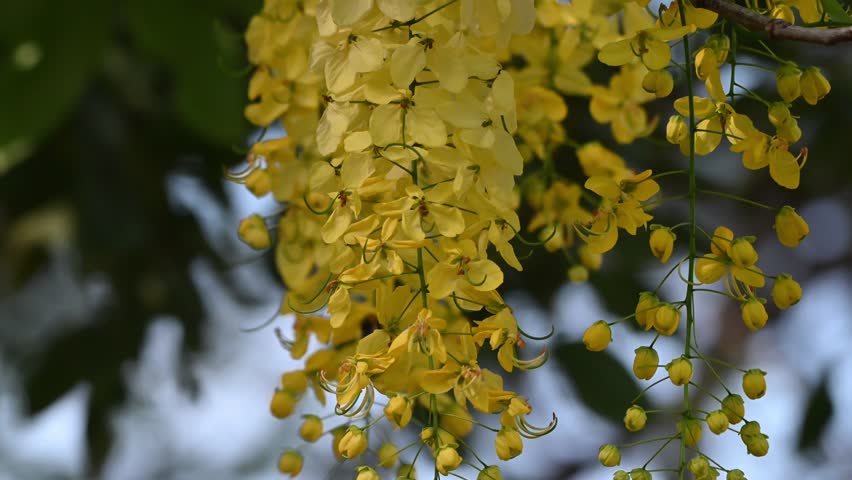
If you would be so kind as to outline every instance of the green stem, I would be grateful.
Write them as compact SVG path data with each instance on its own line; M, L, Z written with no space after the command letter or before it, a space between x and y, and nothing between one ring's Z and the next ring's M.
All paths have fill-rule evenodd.
M698 192L706 195L710 195L737 201L743 203L769 210L774 212L780 210L774 207L757 202L741 197L723 192L700 189Z

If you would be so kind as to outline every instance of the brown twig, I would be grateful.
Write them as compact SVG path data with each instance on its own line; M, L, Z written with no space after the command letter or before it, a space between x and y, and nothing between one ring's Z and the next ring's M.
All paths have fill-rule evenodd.
M751 31L763 31L772 39L789 40L826 45L832 45L843 42L852 41L852 26L826 29L819 29L792 25L782 20L773 19L760 14L740 5L724 0L692 0L693 6L713 11L729 21L740 25Z

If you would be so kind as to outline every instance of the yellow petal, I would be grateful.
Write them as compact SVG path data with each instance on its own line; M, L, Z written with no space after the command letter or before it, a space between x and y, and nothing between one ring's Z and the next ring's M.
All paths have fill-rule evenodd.
M426 55L424 51L423 46L419 44L419 38L414 37L408 44L398 47L391 56L390 65L390 72L393 83L397 88L404 89L408 89L417 74L422 71L426 64Z
M605 45L598 53L598 57L599 61L607 65L614 66L619 66L629 63L635 56L631 47L632 39L625 39Z

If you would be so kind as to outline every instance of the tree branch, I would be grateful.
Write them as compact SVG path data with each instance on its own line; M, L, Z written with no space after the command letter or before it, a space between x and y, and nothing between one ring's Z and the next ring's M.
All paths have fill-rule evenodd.
M838 43L852 41L852 26L827 29L820 29L796 26L781 20L773 19L760 14L740 5L724 0L692 0L693 6L713 11L729 21L740 25L751 31L759 32L763 30L770 38L826 45L833 45Z

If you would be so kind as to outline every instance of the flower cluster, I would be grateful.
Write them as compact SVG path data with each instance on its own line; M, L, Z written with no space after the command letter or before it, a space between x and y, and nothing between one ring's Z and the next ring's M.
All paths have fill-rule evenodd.
M499 467L482 460L464 441L475 426L493 432L495 456L506 461L523 453L523 440L541 437L556 427L556 417L542 428L529 424L532 407L522 393L505 389L502 373L538 368L548 359L546 349L529 354L528 341L548 338L527 335L500 293L505 269L524 270L516 246L541 246L566 260L571 281L584 282L623 235L648 231L651 254L664 264L674 255L679 237L687 240L689 253L676 263L655 291L640 292L633 319L654 338L635 350L634 373L641 380L653 380L662 365L671 383L684 389L685 405L663 448L675 440L699 455L677 466L701 479L745 477L739 470L726 470L702 454L699 445L704 426L717 435L744 421L739 434L751 455L765 455L769 445L757 422L745 420L744 400L721 383L724 399L692 381L695 364L718 368L694 344L694 295L706 290L739 302L746 327L757 331L769 321L759 290L772 280L771 298L780 310L799 302L802 288L787 274L771 276L759 268L754 236L737 236L723 225L708 235L696 221L696 158L716 151L724 138L749 171L769 167L770 177L781 187L796 189L809 151L790 152L803 135L791 110L799 97L812 106L831 90L821 71L782 60L763 43L757 52L777 64L778 99L770 102L736 83L737 47L736 31L719 23L716 14L681 0L665 2L655 16L646 1L613 2L534 0L266 0L245 34L253 69L244 116L264 131L280 121L287 137L259 140L249 149L246 170L227 174L259 197L270 194L285 207L277 217L249 216L240 223L239 235L251 248L273 250L278 271L287 288L280 311L295 318L291 333L276 332L294 359L304 359L303 369L284 373L269 405L274 417L288 418L309 389L323 406L330 395L343 425L328 429L320 416L306 415L298 433L307 443L329 433L336 458L357 460L372 451L378 462L355 467L357 480L379 479L376 468L395 469L398 478L416 479L414 464L424 449L433 455L435 476L449 474L464 463L478 470L478 479L501 479ZM601 139L571 140L562 123L568 114L566 96L586 98L592 120L609 128L615 145L628 144L658 134L689 158L687 169L655 174L651 168L633 168ZM662 202L660 178L677 175L688 177L686 195L691 217L675 226L651 224L653 207ZM808 226L791 206L776 209L775 230L782 245L795 248L809 233ZM612 343L614 322L599 320L590 326L581 339L589 350L602 351ZM658 337L684 334L684 354L663 365L653 347ZM687 94L673 101L674 113L663 129L645 107L683 87ZM374 429L419 429L419 438L407 447L375 442ZM743 392L752 400L766 394L765 371L743 370ZM569 178L558 168L556 150L572 148L584 178ZM666 301L657 293L675 271L688 288L685 299ZM627 408L623 423L630 432L641 431L653 415L637 404ZM279 471L296 476L304 465L300 453L288 449L280 458ZM735 110L746 100L766 106L768 122L758 122ZM694 386L719 404L703 418L689 395ZM650 480L654 455L643 467L615 473L614 479ZM791 2L803 19L823 17L818 1ZM602 465L617 466L621 458L618 446L604 445L598 455ZM605 83L596 83L586 70L600 64L614 68ZM684 64L672 62L672 42L682 43ZM475 421L473 411L493 415L498 427ZM787 19L789 7L782 5L765 14ZM720 69L730 64L729 90L722 85ZM523 201L534 213L523 222L517 213ZM693 91L694 79L704 81L706 98ZM726 193L701 191L770 208ZM493 369L479 355L495 351ZM535 242L523 238L524 230L538 237ZM698 39L705 41L700 49L689 48Z

